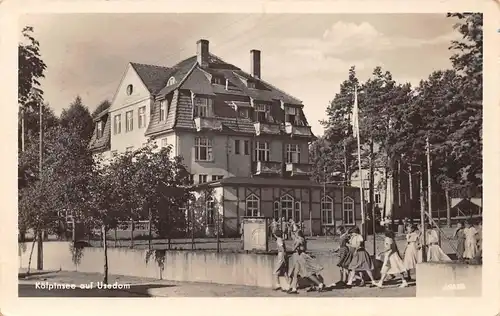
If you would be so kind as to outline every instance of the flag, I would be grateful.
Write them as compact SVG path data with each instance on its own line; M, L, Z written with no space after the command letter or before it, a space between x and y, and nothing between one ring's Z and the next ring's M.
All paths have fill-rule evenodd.
M353 136L355 137L359 137L359 124L358 105L357 90L355 86L354 98L354 102L352 116L352 120Z

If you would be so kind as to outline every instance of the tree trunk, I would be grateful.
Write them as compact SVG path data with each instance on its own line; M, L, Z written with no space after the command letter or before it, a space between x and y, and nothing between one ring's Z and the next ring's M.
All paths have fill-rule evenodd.
M151 210L152 209L148 208L148 235L149 233L148 240L148 249L151 250L152 248L152 215Z
M408 172L409 177L408 182L409 180L409 209L410 219L410 223L413 224L414 210L413 196L412 171L411 165L409 165L409 174Z
M372 140L370 143L370 153L369 164L370 162L369 171L369 203L371 212L372 222L373 235L375 236L375 223L374 192L374 165L373 161L374 151L374 145ZM374 237L374 241L375 243L375 239Z
M385 221L386 214L387 210L388 196L388 189L389 191L388 180L389 176L388 175L389 170L388 166L389 162L389 158L387 158L387 161L384 172L384 178L385 184L384 182L385 187L384 200L383 210L381 216L382 217L381 219Z
M130 248L134 248L134 231L135 225L134 220L131 220L131 239Z
M426 262L426 238L425 217L425 195L423 187L423 173L424 172L420 171L419 175L420 179L419 192L420 190L420 207L421 217L420 215L421 221L422 237L423 239L421 245L422 243L422 258L423 262ZM422 170L423 168L420 169Z
M115 228L114 231L114 246L116 249L117 245L117 228Z
M31 249L28 263L28 267L27 274L29 275L30 273L32 257L34 249L35 244L36 244L38 233L35 233L34 236L32 245Z
M447 188L445 191L446 204L447 214L447 225L450 229L451 227L451 209L450 204L449 191Z
M43 232L41 229L36 233L38 234L37 241L38 241L37 246L37 270L43 270Z
M103 283L106 284L108 283L108 255L107 251L108 251L106 236L106 226L104 225L102 225L102 237L104 253L104 270Z

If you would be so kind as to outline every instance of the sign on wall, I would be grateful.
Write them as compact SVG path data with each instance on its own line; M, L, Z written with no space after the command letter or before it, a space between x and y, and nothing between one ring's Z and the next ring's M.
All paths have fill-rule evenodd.
M262 251L268 251L268 229L267 218L244 218L242 223L243 227L243 234L244 250L249 251L253 251L257 250Z

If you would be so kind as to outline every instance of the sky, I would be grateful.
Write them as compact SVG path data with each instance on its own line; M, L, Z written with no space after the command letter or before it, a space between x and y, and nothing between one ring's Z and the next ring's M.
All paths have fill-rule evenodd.
M250 49L261 50L261 78L303 101L305 114L316 135L323 135L323 128L318 120L324 119L327 106L339 90L341 83L347 79L349 67L356 66L358 77L362 82L368 79L376 66L381 66L384 71L390 71L398 82L409 82L415 85L435 70L451 68L449 43L460 36L453 28L456 21L440 14L186 14L130 14L88 13L84 14L42 14L21 16L19 29L27 25L34 27L34 36L39 41L42 57L47 65L46 77L42 82L45 98L57 115L79 95L91 111L104 99L111 100L125 71L128 62L172 66L181 60L196 54L196 41L203 38L210 41L210 52L246 71L250 69Z

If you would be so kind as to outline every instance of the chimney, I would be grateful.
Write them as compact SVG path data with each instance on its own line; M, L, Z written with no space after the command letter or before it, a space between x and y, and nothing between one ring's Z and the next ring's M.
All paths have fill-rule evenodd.
M255 78L260 79L261 77L261 52L258 50L252 50L250 51L251 57L251 75Z
M209 51L209 41L204 39L201 39L197 41L197 60L198 64L202 67L207 67L208 65Z

